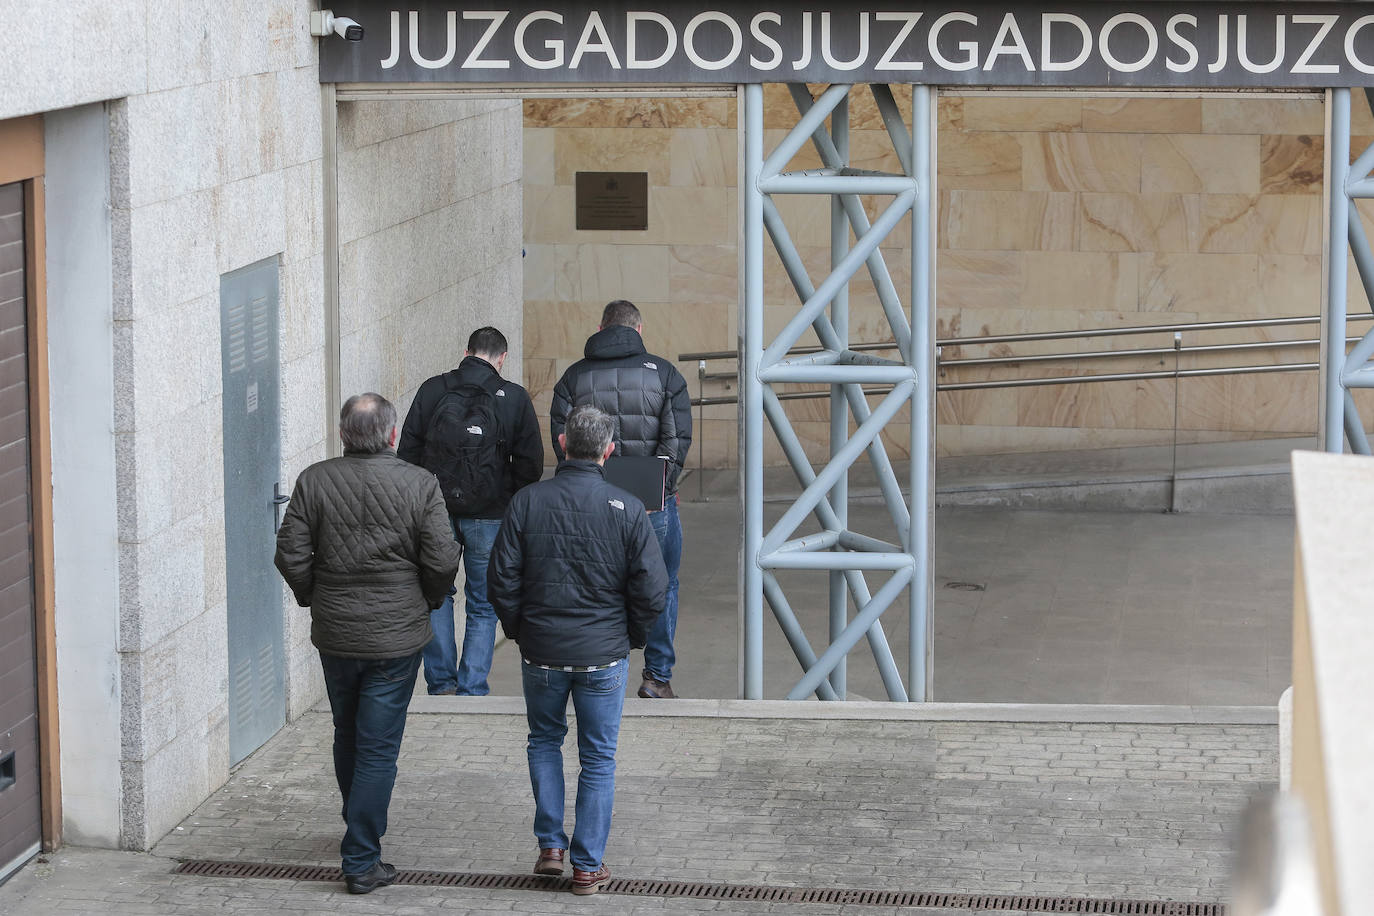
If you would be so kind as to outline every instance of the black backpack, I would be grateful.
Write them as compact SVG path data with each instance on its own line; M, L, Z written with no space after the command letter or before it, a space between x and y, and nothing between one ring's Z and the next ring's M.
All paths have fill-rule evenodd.
M448 513L456 517L469 517L500 498L503 492L507 445L499 423L495 392L502 387L503 381L497 376L482 384L458 384L450 377L445 379L446 390L430 417L420 464L435 474L439 481Z

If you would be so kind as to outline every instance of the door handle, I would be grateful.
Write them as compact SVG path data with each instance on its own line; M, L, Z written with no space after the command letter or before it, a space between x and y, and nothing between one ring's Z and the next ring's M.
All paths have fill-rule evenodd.
M282 523L282 508L290 502L290 496L282 493L280 482L274 483L274 493L272 501L274 516L274 531L279 531Z

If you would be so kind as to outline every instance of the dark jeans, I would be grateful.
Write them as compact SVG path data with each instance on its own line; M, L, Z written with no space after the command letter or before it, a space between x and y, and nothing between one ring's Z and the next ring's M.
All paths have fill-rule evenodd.
M403 735L407 711L420 659L420 654L388 659L362 659L346 658L321 652L321 661L334 724L333 752L336 775L343 802L342 813L346 828L340 847L344 875L365 874L380 860L381 838L387 830L387 814L397 771L396 763Z
M674 644L678 613L679 575L683 548L683 536L676 497L670 497L663 510L649 513L648 517L659 545L668 576L668 588L664 609L650 628L644 650L644 669L649 676L660 681L671 681L676 658Z
M600 867L609 835L613 805L616 753L629 659L620 659L612 667L590 672L557 671L522 663L524 692L529 730L527 758L536 807L534 831L539 848L570 849L570 861L575 868L590 871ZM566 707L570 693L577 716L579 771L575 807L575 823L570 845L564 825L565 797L562 746L568 729Z
M451 518L450 522L455 538L462 548L465 582L464 586L466 623L460 659L457 649L454 600L455 590L451 589L442 606L430 612L433 639L423 648L424 672L429 695L454 692L460 695L486 695L490 692L487 678L492 661L498 618L486 595L486 575L491 549L500 526L500 519Z

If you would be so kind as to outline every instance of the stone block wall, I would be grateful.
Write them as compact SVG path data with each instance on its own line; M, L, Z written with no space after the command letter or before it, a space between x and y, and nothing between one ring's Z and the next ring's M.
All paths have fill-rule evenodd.
M1319 314L1320 310L1324 110L1316 97L1125 98L978 94L941 96L938 103L937 335L944 338ZM526 309L530 324L526 353L541 410L560 372L575 359L605 300L625 295L646 311L646 345L664 355L735 348L738 324L735 102L722 100L526 101ZM1175 397L1172 378L939 394L937 446L941 454L975 454L1168 443L1174 435ZM1179 442L1312 435L1319 415L1315 372L1184 379L1178 385ZM647 232L580 232L573 229L573 175L580 170L648 171L651 221ZM1173 357L1156 355L1062 363L946 368L942 382L1173 369ZM944 347L943 359L1172 347L1171 333L1141 336ZM776 201L814 280L823 279L829 260L829 200L788 195ZM851 160L855 167L899 171L897 160L866 86L850 94ZM862 270L851 287L851 340L890 340L871 282ZM718 406L705 412L705 464L732 466L737 456L735 408ZM769 244L765 245L765 328L773 334L799 304ZM828 400L785 402L798 434L815 460L828 450ZM1316 348L1184 356L1180 368L1317 360ZM1184 346L1316 337L1314 326L1186 334ZM797 116L784 86L765 87L766 150L780 141ZM884 255L899 292L909 283L909 229L904 223L890 238ZM1366 102L1356 92L1353 149L1362 151L1374 129ZM887 435L893 454L904 454L909 436L899 422ZM788 165L792 170L820 166L809 145ZM1354 283L1349 308L1368 314L1362 290ZM708 383L706 394L734 394L734 384ZM910 92L897 87L898 102L909 118ZM769 463L781 463L782 455L768 435ZM680 365L696 395L695 365ZM733 362L716 362L709 371L730 371ZM870 214L886 201L869 199Z
M109 103L114 313L114 367L120 597L122 846L147 848L228 777L227 641L222 446L219 283L222 274L274 256L280 263L283 394L283 454L287 463L323 456L321 283L323 247L318 80L315 45L308 33L308 2L277 2L234 8L235 42L223 41L223 31L146 10L138 31L155 22L143 60L146 81ZM301 683L297 658L288 673L293 713L320 697Z
M519 103L502 101L347 102L340 106L339 230L340 240L340 314L344 395L372 389L392 397L403 418L419 385L429 376L455 367L463 357L469 334L479 326L494 325L508 337L511 355L502 374L519 382L522 378L521 261L520 215L521 123Z

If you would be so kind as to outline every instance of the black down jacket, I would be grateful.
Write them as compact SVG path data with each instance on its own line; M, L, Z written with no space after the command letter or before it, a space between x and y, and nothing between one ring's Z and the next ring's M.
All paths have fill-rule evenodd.
M316 463L299 475L277 539L275 563L300 605L311 607L313 644L324 653L353 658L395 658L417 652L432 638L428 611L441 604L462 561L435 476L401 460L389 451L375 454L348 452L342 457Z
M692 441L690 401L686 381L669 360L646 352L640 333L629 327L615 325L602 329L588 339L584 351L585 358L569 367L554 388L550 411L551 439L558 459L566 457L557 441L573 408L590 403L615 418L615 454L626 456L665 456L671 459L668 471L667 492L674 493Z
M607 483L597 462L571 460L560 463L553 478L520 490L511 501L492 549L488 568L487 593L507 636L518 643L524 658L537 664L580 666L604 665L627 656L632 648L643 648L650 627L664 606L668 580L661 553L642 503L630 494Z

